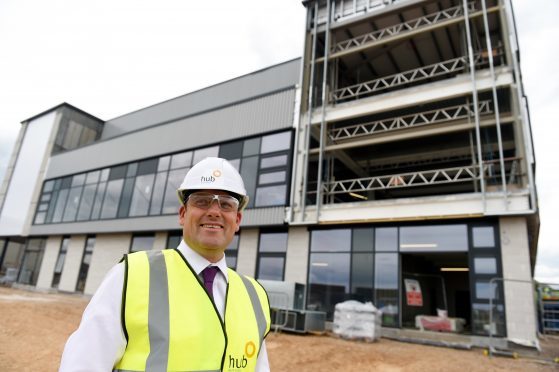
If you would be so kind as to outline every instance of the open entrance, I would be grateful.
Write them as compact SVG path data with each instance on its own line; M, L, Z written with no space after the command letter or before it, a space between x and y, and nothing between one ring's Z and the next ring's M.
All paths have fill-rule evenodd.
M470 328L471 310L468 265L468 254L464 252L447 252L443 253L401 253L402 265L402 327L438 331L445 331L457 333L469 332Z

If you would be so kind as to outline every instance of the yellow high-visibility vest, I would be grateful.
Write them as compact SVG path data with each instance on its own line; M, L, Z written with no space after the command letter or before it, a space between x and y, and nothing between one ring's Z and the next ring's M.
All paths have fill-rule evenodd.
M242 276L229 268L224 323L202 283L181 254L174 249L153 252L136 252L125 256L125 295L123 299L123 327L128 343L122 358L115 366L115 371L254 371L258 355L264 338L270 330L270 312L268 299L265 290L254 279Z

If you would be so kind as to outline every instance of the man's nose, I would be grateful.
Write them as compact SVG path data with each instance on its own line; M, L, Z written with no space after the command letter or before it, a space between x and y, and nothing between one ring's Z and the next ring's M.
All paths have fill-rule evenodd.
M221 213L221 209L219 205L219 203L217 199L213 199L211 204L209 208L208 207L208 211L212 212L216 212Z

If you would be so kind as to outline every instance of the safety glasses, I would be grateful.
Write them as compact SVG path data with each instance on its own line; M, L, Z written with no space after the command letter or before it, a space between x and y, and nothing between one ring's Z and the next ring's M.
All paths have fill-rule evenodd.
M206 210L210 208L214 200L217 200L218 205L222 212L236 212L239 207L239 201L232 196L228 195L219 195L207 193L194 193L189 195L186 201L187 204L198 208Z

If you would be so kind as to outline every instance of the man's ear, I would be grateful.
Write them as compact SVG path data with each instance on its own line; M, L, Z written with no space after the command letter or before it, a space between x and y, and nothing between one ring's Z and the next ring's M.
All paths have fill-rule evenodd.
M235 231L236 232L238 232L239 231L242 218L242 212L237 212L236 221L236 226L237 224Z
M179 223L182 227L184 225L185 221L186 207L183 205L181 205L179 209Z

